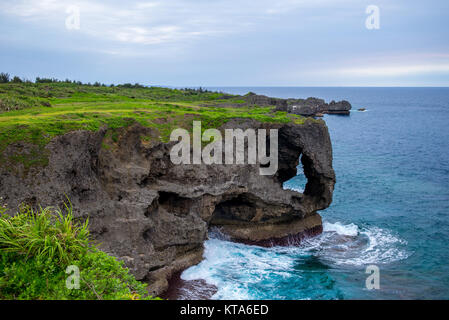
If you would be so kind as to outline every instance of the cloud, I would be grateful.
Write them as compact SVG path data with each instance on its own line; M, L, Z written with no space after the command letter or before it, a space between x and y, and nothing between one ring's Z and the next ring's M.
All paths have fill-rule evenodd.
M316 60L291 62L287 65L272 72L271 77L279 85L336 86L368 86L423 85L446 86L449 73L449 54L443 51L427 52L417 52L409 53L402 51L374 54L373 53L354 56L349 59L348 57L336 56L331 59Z
M49 0L43 0L34 2L28 1L11 1L7 2L5 1L0 4L0 8L4 14L16 15L21 17L25 17L29 18L38 16L47 15L52 12L59 10L69 5L67 3L64 7L63 1Z
M292 14L297 9L334 3L330 0L318 0L314 1L298 0L280 0L276 1L262 0L256 1L242 0L237 3L231 1L221 0L208 1L204 0L189 1L183 0L145 1L107 1L67 0L20 0L16 1L2 1L0 9L4 14L17 17L22 20L54 28L58 26L63 27L61 20L67 16L66 11L68 6L78 6L81 14L81 33L106 40L145 45L153 45L171 42L195 40L206 37L240 33L255 25L263 25L270 16ZM352 2L356 0L345 0Z
M333 72L342 75L362 77L394 77L408 75L436 74L445 74L449 73L449 62L445 63L429 64L414 64L382 66L371 66L351 68L344 68Z
M362 56L350 61L342 61L339 68L329 68L328 73L335 75L351 77L357 77L388 78L408 76L433 74L434 75L449 74L449 54L443 51L440 52L436 51L434 52L415 52L411 53L403 52Z
M352 83L359 84L386 79L390 81L408 79L415 75L425 80L432 77L442 79L448 74L449 59L446 41L448 30L441 6L428 7L424 15L422 2L405 0L375 0L381 9L381 29L375 32L365 29L366 5L371 3L354 0L158 0L1 0L0 5L0 39L5 47L0 63L8 67L14 63L25 70L42 66L42 57L47 57L49 65L58 70L55 63L61 63L61 73L68 72L72 65L75 73L81 65L89 65L84 72L111 74L121 67L123 74L148 74L168 82L179 78L181 82L276 85L324 85ZM80 29L66 29L67 8L71 6L78 6L80 13Z
M95 39L102 41L118 42L123 44L146 45L156 45L166 43L186 42L213 35L226 34L232 34L248 24L246 19L242 18L232 20L229 16L231 12L226 9L227 5L223 3L198 2L187 5L179 1L147 2L128 2L124 3L105 1L95 1L43 0L39 1L21 0L0 3L0 11L3 15L7 15L42 28L48 28L55 32L64 32L64 20L69 15L66 11L69 6L75 6L79 8L80 14L81 27L78 32Z
M152 28L136 27L126 27L121 31L116 34L116 39L123 42L129 42L139 44L144 44L148 45L180 40L181 39L190 39L204 35L210 34L213 32L201 31L186 31L175 25L168 25L164 26L157 26Z

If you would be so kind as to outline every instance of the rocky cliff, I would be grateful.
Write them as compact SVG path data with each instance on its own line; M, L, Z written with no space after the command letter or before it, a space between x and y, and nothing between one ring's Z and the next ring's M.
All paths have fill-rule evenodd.
M325 114L334 114L349 115L352 108L351 104L348 101L344 100L336 102L332 100L330 103L326 103L324 100L311 97L306 99L288 99L287 103L287 107L277 108L277 110L284 111L305 116L317 116Z
M260 176L258 165L175 165L171 162L169 153L173 143L163 143L157 140L146 140L141 138L156 135L153 129L136 124L120 129L116 138L112 141L107 128L97 132L85 131L76 131L54 138L46 147L49 157L48 165L25 170L21 165L0 168L0 194L12 209L23 202L35 206L61 205L67 197L71 200L76 216L81 219L89 217L91 232L104 250L122 259L138 279L149 282L152 294L160 294L167 289L169 279L175 273L201 261L204 241L210 226L220 227L235 240L262 245L295 241L308 234L321 232L321 219L316 211L324 209L331 203L335 177L332 165L332 149L327 127L323 121L308 120L303 124L277 124L238 119L227 122L222 128L262 128L279 130L279 169L274 176ZM300 157L308 180L304 194L283 189L282 184L294 176ZM25 152L32 147L24 143L13 143L4 152Z
M244 96L244 97L248 105L271 106L276 106L276 111L283 111L304 116L311 116L309 117L319 116L325 114L336 114L349 115L352 108L351 104L348 101L344 100L336 102L332 100L330 103L326 103L325 100L312 97L305 99L285 99L273 98L262 95L258 95L251 93Z

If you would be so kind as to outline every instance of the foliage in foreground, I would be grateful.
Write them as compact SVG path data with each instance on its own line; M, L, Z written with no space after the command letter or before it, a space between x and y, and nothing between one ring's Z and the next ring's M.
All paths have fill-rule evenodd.
M88 222L78 224L73 217L71 207L67 206L65 215L60 209L49 208L34 210L26 206L21 207L14 217L5 215L6 208L0 204L0 299L64 300L69 299L153 299L147 295L146 286L135 279L123 265L123 263L101 251L93 244L89 237ZM80 273L79 289L67 289L66 280L72 273L67 274L66 270L69 265L78 266Z

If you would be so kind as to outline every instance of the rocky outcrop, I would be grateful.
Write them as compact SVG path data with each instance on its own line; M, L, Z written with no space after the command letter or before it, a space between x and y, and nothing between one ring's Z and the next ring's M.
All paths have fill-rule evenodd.
M306 116L314 116L318 113L322 113L325 109L326 102L322 99L314 98L309 98L305 99L287 99L287 108L281 111L287 111L287 112L301 115Z
M258 95L250 92L244 96L245 101L246 99L247 105L268 106L275 106L279 108L286 108L287 106L287 101L286 99L274 98L263 95Z
M352 108L351 104L347 101L343 100L338 102L332 101L326 106L324 108L325 113L334 114L349 114Z
M106 128L97 132L81 131L72 132L53 139L46 148L50 160L46 167L36 167L25 171L22 167L0 168L0 194L12 209L23 202L33 205L62 205L67 196L71 200L76 216L81 219L89 217L91 233L103 249L123 260L137 278L149 282L152 294L160 294L167 289L168 281L172 275L201 261L204 241L210 226L220 227L235 240L264 245L299 239L306 234L313 234L321 231L321 219L316 212L326 208L331 203L335 177L332 167L332 149L327 127L323 121L307 120L303 125L259 123L251 120L238 119L229 122L221 128L262 128L279 130L279 169L274 176L259 176L259 165L175 165L170 161L169 152L173 144L141 138L157 136L153 129L136 124L119 130L117 138L112 140ZM294 176L300 158L308 181L303 194L283 189L282 184ZM31 147L25 144L7 147L25 151Z
M344 100L338 102L332 101L326 104L325 100L311 97L304 99L288 99L274 98L263 95L258 95L251 92L241 97L243 101L235 102L206 103L202 106L211 106L227 108L228 107L232 108L251 107L257 106L262 107L274 106L276 111L282 111L308 117L321 117L325 114L332 114L349 115L352 108L351 104L348 101ZM235 95L230 97L235 98Z
M305 99L285 99L273 98L262 95L257 95L253 93L249 93L243 97L248 103L244 105L272 106L276 106L276 111L283 111L309 117L314 117L320 114L338 114L349 115L352 108L351 104L348 101L344 100L338 102L332 101L326 104L325 100L312 97Z
M339 102L331 101L328 105L324 100L315 98L308 98L306 99L288 99L286 108L277 108L277 110L287 111L287 112L301 115L306 116L315 116L325 114L338 114L349 115L352 107L350 103L344 100Z

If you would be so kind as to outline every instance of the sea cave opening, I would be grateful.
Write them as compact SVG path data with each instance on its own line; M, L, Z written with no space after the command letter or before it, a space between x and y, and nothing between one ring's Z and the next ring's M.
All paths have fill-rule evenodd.
M302 160L302 153L299 158L299 162L296 168L296 175L289 179L283 182L283 188L287 190L292 190L297 192L304 193L308 180L305 174L304 169L304 165Z

